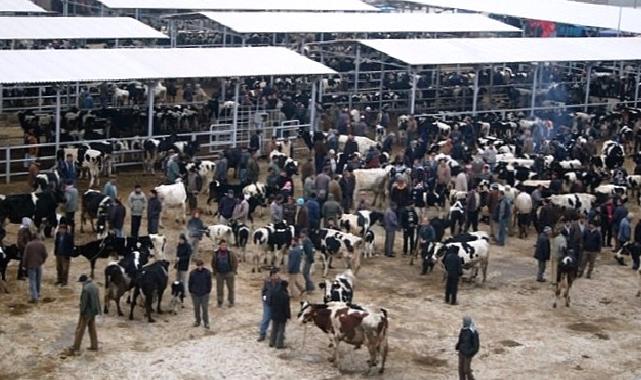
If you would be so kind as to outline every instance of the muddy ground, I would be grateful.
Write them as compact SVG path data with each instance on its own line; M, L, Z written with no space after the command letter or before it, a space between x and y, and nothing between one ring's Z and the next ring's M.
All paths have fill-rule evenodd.
M531 230L529 240L510 238L506 247L492 246L488 279L485 284L465 282L461 285L458 306L445 305L441 269L424 276L401 255L402 243L397 233L396 258L376 257L366 260L356 280L355 303L387 307L392 318L389 333L390 353L386 372L382 375L371 373L370 377L385 379L448 379L457 377L457 355L454 349L462 316L468 314L475 319L481 338L481 349L473 364L477 379L632 379L641 377L641 299L635 297L638 281L631 269L617 266L608 251L600 257L592 280L580 279L572 288L572 307L552 308L553 294L551 284L535 282L536 263L532 258L535 234ZM16 266L13 262L8 271L10 294L0 294L0 379L332 379L356 379L365 377L367 352L342 345L341 371L326 361L330 353L323 333L310 325L303 348L304 328L294 320L289 323L285 350L272 350L264 343L256 343L257 325L261 316L260 289L265 274L254 274L243 264L236 282L237 306L220 309L210 306L212 331L191 327L193 319L190 301L175 315L163 314L154 325L147 323L140 308L136 309L134 322L114 315L113 303L110 315L100 317L97 324L100 346L98 354L83 350L80 357L65 357L62 353L73 341L80 287L76 282L65 288L55 287L55 260L51 255L45 266L42 303L36 306L28 304L27 283L16 281ZM138 181L149 191L160 178L144 177L133 171L118 174L120 194L123 198ZM165 234L169 236L167 255L173 261L177 236L182 229L170 217L165 220ZM74 280L90 269L87 260L81 256L72 261L70 278ZM26 190L24 182L0 187L2 194ZM98 262L96 278L103 292L103 270L108 260ZM205 241L203 256L209 264L213 245ZM87 242L95 237L86 231L77 237L77 243ZM14 242L17 226L11 225L6 242ZM382 231L377 230L377 252L382 250ZM320 302L319 292L307 296L309 300ZM292 301L292 313L297 314L298 299ZM318 267L313 277L317 283L321 278ZM266 214L256 225L268 223ZM339 264L330 277L344 269ZM214 224L213 218L205 215L205 222ZM45 241L52 253L52 239ZM84 180L79 187L84 190L88 184ZM90 343L85 335L84 348ZM170 302L166 294L164 306Z

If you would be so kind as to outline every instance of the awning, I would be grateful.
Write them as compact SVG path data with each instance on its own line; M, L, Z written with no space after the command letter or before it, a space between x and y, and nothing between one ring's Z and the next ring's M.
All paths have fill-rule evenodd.
M44 13L48 11L36 5L32 2L28 0L0 0L0 13Z
M113 9L184 10L231 10L254 11L286 10L287 11L378 11L378 9L359 0L179 0L99 0L105 7Z

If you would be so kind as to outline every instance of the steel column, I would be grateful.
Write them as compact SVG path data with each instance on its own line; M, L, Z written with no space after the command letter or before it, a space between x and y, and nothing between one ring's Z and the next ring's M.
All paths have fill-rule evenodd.
M140 18L140 11L139 9L135 9L134 12L134 16L136 20L139 20Z
M310 124L311 124L310 128L312 131L316 131L316 125L315 121L316 111L316 95L317 79L314 79L312 83L311 96L310 105L309 103L310 111Z
M587 112L588 108L589 98L590 93L591 73L592 67L591 65L587 65L587 73L586 84L585 97L584 108L584 112Z
M634 96L634 107L636 108L637 106L639 94L639 87L641 83L641 64L638 64L636 76ZM1 110L1 103L0 105L0 112Z
M381 63L381 74L379 86L379 110L382 110L383 104L382 105L383 99L383 91L385 75L385 67L384 63Z
M6 147L5 154L5 180L6 184L10 184L10 179L11 159L11 151L10 147Z
M63 16L66 17L67 17L69 12L68 11L68 0L63 0Z
M540 66L536 65L535 66L533 77L533 82L531 98L531 103L530 116L534 116L534 110L536 102L536 92L538 75L539 67Z
M221 83L220 98L220 102L224 102L225 100L225 79L223 78L221 78Z
M55 147L56 153L59 149L60 142L60 138L61 130L60 132L61 124L61 91L59 87L56 90L56 99L55 122Z
M147 86L148 102L148 132L147 134L150 139L153 135L153 113L155 93L154 90L151 85L151 81L145 86Z
M223 41L222 46L225 47L226 47L226 41L227 33L226 29L227 28L223 29Z
M412 84L411 94L410 113L411 114L413 115L415 113L416 93L418 78L417 74L411 71L410 72Z
M246 38L244 35L242 38L242 47L245 47L246 45Z
M76 82L75 91L76 99L75 97L76 102L75 103L76 107L79 107L80 105L80 98L79 100L80 94L80 87L79 82Z
M237 147L237 143L238 121L239 99L240 82L239 78L236 78L234 97L233 119L232 128L233 126L232 139L232 147Z
M475 70L475 74L473 92L473 101L472 106L473 116L477 116L477 106L479 87L479 69Z
M118 48L119 46L119 39L115 39L115 48Z
M177 34L176 21L172 19L169 24L170 30L170 47L174 49L177 45Z
M355 65L354 87L354 95L357 94L358 90L358 83L360 72L361 48L359 43L356 50ZM352 95L351 97L350 95L348 105L349 103L349 108L352 109Z
M0 115L3 111L3 100L4 102L3 95L3 86L4 85L0 84Z

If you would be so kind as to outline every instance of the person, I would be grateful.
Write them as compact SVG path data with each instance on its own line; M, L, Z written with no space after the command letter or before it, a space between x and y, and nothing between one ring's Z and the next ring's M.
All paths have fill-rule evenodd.
M330 170L328 167L324 171L317 175L314 181L314 188L319 200L321 204L327 200L329 187L329 183L331 179L328 174Z
M234 306L234 277L237 273L238 263L237 259L234 253L227 248L227 243L224 239L219 241L219 248L214 253L212 260L212 271L216 278L217 304L220 309L223 305L224 293L224 287L227 286L229 308Z
M175 266L177 271L176 280L183 284L185 294L188 294L188 274L190 259L192 252L192 247L188 244L187 239L184 233L181 233L179 237L179 242L177 246L176 253L176 257L177 261Z
M602 239L602 246L611 247L612 236L613 226L614 206L613 202L610 197L605 203L601 205L600 210L600 216Z
M198 207L198 195L202 188L202 179L198 173L195 166L192 166L189 171L187 178L186 188L187 192L188 203L190 210L192 210Z
M583 254L579 269L578 276L581 278L587 265L588 269L586 278L590 279L595 264L596 258L601 251L601 247L602 239L600 230L595 225L593 221L588 221L588 228L583 231Z
M298 198L296 202L298 207L298 211L296 216L295 231L297 232L306 231L310 228L309 222L309 218L308 209L303 198Z
M504 191L499 191L499 202L498 206L495 210L494 220L498 223L497 239L497 245L504 246L506 242L508 223L509 225L509 219L511 215L511 204L505 195Z
M214 177L214 179L220 182L220 184L226 184L227 182L228 160L227 156L224 155L218 159L216 163Z
M244 194L241 200L237 202L233 209L232 216L232 221L242 224L246 224L249 212L249 204L250 194Z
M320 228L320 224L321 212L319 203L314 192L310 194L310 199L306 202L305 206L307 207L309 223L310 227L314 232Z
M113 201L118 197L117 184L116 179L110 179L104 185L102 193L107 196Z
M536 245L534 257L538 263L537 282L545 282L544 274L546 267L546 263L550 258L550 245L549 236L552 230L550 226L545 226L538 238Z
M472 186L468 192L466 196L466 202L465 206L466 214L465 221L466 219L464 230L466 233L471 226L473 232L478 231L478 215L480 203L480 196L476 190L476 186Z
M158 234L160 221L160 217L162 210L162 205L158 197L157 192L154 188L150 192L150 196L147 205L147 224L148 234Z
M65 161L58 164L58 171L61 178L64 182L71 181L75 183L77 175L77 170L75 162L72 154L67 154Z
M463 170L455 177L454 181L455 187L454 187L456 191L467 192L468 192L468 179L466 174Z
M247 164L247 185L256 183L258 180L260 171L258 163L256 159L256 153L252 152L249 160Z
M283 218L287 225L295 225L295 223L297 207L292 196L291 195L287 197L287 201L282 205L283 213Z
M288 291L288 282L283 280L278 287L273 290L270 299L271 318L272 328L269 345L271 347L276 347L277 349L281 349L285 348L284 344L285 332L287 320L291 318L290 299Z
M37 184L36 181L37 177L40 173L40 163L38 160L34 160L29 166L28 168L28 172L27 181L30 191L36 188Z
M201 322L201 315L204 328L209 330L209 320L208 309L209 299L212 288L212 274L208 269L204 267L204 262L199 258L196 262L196 268L189 273L188 288L192 298L192 302L194 309L195 318L194 327L199 327Z
M178 155L173 153L170 157L167 163L166 170L166 177L167 179L166 184L172 184L176 183L176 180L181 177L180 170L178 163Z
M463 319L463 327L460 331L458 341L455 347L455 349L459 351L459 380L474 380L473 373L471 366L472 358L478 353L480 346L479 334L471 317L465 316Z
M279 224L283 222L283 208L281 204L282 202L282 198L279 194L279 196L273 199L270 205L271 220L274 225Z
M73 234L69 232L67 225L61 223L58 227L58 232L56 233L54 245L54 254L56 261L57 280L55 285L66 286L68 281L70 258L73 254L74 244L74 238Z
M629 214L622 218L619 224L617 234L617 249L621 247L629 241L632 233L631 228L631 218Z
M401 210L401 226L403 230L403 255L413 254L415 252L416 240L416 231L418 226L419 220L418 215L415 210L413 206L408 206Z
M329 225L330 221L337 222L341 217L343 212L339 203L335 200L334 195L330 193L328 196L327 201L323 204L322 209L323 221L325 228Z
M301 275L301 265L303 258L304 253L301 244L300 244L298 236L295 236L292 240L291 247L288 254L288 275L289 281L293 286L293 290L297 293L293 296L295 297L304 295L305 289L302 273Z
M124 222L126 215L126 209L120 200L121 199L116 198L114 206L109 209L108 214L109 224L114 232L115 237L120 238L124 238Z
M395 233L398 227L398 222L397 217L395 211L396 205L391 201L384 214L385 243L385 257L394 257L393 248L394 243Z
M314 168L313 164L313 160L309 157L301 166L299 171L300 171L301 180L302 188L305 189L305 186L307 178L311 178L311 182L313 185Z
M145 210L147 201L145 196L139 184L134 185L134 191L129 195L128 200L128 204L130 208L131 214L131 237L137 238L139 235L139 231L142 220L142 216Z
M218 211L220 223L223 224L227 224L232 218L234 209L236 205L236 199L234 198L234 194L233 190L228 190L225 197L222 197L219 203Z
M447 274L447 279L445 293L445 303L451 303L451 305L457 305L457 296L459 279L463 273L462 259L459 257L458 253L454 252L455 253L446 253L444 260L444 264Z
M550 262L550 274L552 281L551 281L553 285L556 285L556 282L558 270L558 265L561 258L564 257L566 252L568 248L568 243L567 239L568 235L568 231L563 228L556 228L555 231L554 237L551 243Z
M342 195L342 191L341 187L339 183L339 176L335 175L330 181L328 185L328 194L334 195L333 196L334 200L338 202L341 202L343 197Z
M24 250L22 266L27 270L31 298L30 302L35 303L39 302L41 292L42 270L44 264L48 256L47 250L43 242L39 239L37 234L32 236L32 240L27 243Z
M532 197L525 191L521 191L517 196L514 202L516 210L518 227L519 227L519 238L522 239L527 238L531 215L533 208L533 204Z
M613 251L617 251L620 246L621 246L619 236L619 229L620 225L623 220L628 214L628 210L624 205L621 199L617 199L615 208L613 213L612 224L613 235L615 239L615 246ZM626 231L625 233L628 239L630 234ZM627 226L629 230L629 223Z
M188 220L186 228L187 228L187 233L186 235L189 239L189 243L192 249L192 254L194 255L198 254L199 243L203 236L205 230L205 226L203 222L200 218L200 212L197 208L196 210L192 211L192 217Z
M96 316L101 314L100 296L98 287L91 278L84 274L79 277L78 282L82 282L82 289L80 299L79 318L75 333L75 337L73 345L69 351L72 356L79 352L85 330L88 329L90 338L90 345L89 350L94 351L98 351L98 343L95 319Z
M497 234L497 230L496 223L494 219L494 215L498 206L500 200L499 197L500 197L498 185L494 184L491 189L487 197L487 206L489 214L490 235L492 239L496 239Z
M276 266L270 269L269 276L264 281L261 293L262 295L263 315L259 327L259 337L256 341L260 342L265 340L267 332L271 319L271 298L272 292L280 286L281 282L279 274L279 270Z
M435 240L436 234L434 228L431 226L429 218L425 216L421 225L418 232L419 247L422 257L425 258L429 247L429 244ZM425 275L427 272L429 261L424 259L422 267L421 275Z
M303 264L303 275L305 282L305 292L309 293L310 292L314 291L315 287L311 275L311 269L314 263L315 248L312 241L307 235L307 230L303 229L300 233L300 239L304 255Z
M32 145L27 148L25 155L24 167L28 169L32 162L38 159L39 147L36 145L39 143L38 138L35 133L33 128L29 128L25 135L24 140L25 145Z
M341 190L342 197L341 201L341 205L345 213L349 213L353 206L353 199L355 187L355 178L352 171L348 170L343 170L343 176L340 178L339 183Z
M75 232L75 214L77 210L78 206L78 197L79 199L78 190L74 186L72 181L67 181L66 184L64 193L65 203L64 210L65 208L65 216L66 222L69 227L72 234Z

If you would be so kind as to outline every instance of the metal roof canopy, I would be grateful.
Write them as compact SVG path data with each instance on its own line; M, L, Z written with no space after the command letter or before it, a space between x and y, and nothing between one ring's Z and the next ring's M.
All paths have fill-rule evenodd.
M499 63L542 62L620 61L641 60L641 38L576 38L460 38L438 39L391 39L359 40L360 43L410 65L475 64Z
M128 0L99 0L105 7L113 9L136 9L159 10L240 10L267 11L278 10L291 11L378 11L378 9L359 0L241 0Z
M247 48L157 49L92 49L70 50L0 50L0 83L7 84L32 83L66 83L142 79L236 77L278 75L313 75L336 74L333 70L283 47L245 47Z
M169 37L148 26L132 18L123 17L39 17L0 17L0 40L18 40L22 39L33 40L68 39L165 39Z
M36 5L32 2L28 0L0 0L0 13L46 13L46 10Z
M520 29L478 14L394 13L355 13L333 12L324 13L310 12L201 12L202 15L239 33L367 33L390 32L519 32Z
M625 7L621 8L613 6L592 4L565 0L405 0L411 3L432 7L448 9L458 9L504 15L527 19L548 21L566 24L617 30L633 33L641 33L641 10Z

